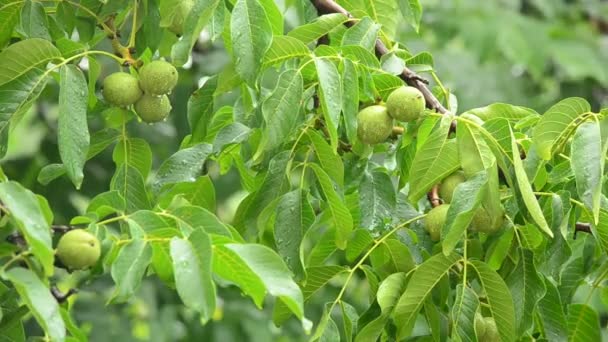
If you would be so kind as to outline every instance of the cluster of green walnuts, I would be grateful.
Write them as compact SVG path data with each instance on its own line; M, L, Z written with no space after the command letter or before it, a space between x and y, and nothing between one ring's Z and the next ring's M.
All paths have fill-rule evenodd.
M56 247L56 256L67 269L72 270L80 270L87 269L95 265L101 256L101 250L100 243L96 236L82 229L73 229L64 234L60 239Z
M376 144L384 142L392 133L394 120L405 122L409 122L417 120L424 111L426 104L423 94L416 88L408 86L403 86L394 90L387 99L385 105L381 104L369 106L361 110L357 116L357 135L360 141L366 144Z
M168 95L176 85L178 80L178 73L175 67L166 61L161 60L157 60L144 65L139 72L139 78L129 73L123 72L117 72L110 75L104 79L102 92L106 101L115 106L124 107L134 105L135 111L142 120L147 123L154 123L164 120L169 114L172 108Z
M439 241L442 228L445 224L447 215L456 187L467 180L463 172L459 170L446 177L440 184L438 193L443 203L430 210L425 218L425 227L430 236L433 241ZM488 234L492 234L498 231L502 227L504 220L504 214L496 219L490 216L487 210L481 207L475 213L469 226L470 231L481 232Z

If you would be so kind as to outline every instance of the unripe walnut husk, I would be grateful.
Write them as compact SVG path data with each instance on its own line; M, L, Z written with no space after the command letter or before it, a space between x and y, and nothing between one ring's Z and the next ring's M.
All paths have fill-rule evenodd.
M445 223L450 204L442 204L430 210L424 218L425 228L429 234L432 240L436 242L440 240L441 232Z
M63 264L70 270L77 270L86 269L95 265L100 258L101 252L100 243L96 236L82 229L75 229L67 232L59 240L56 251L56 255Z
M442 181L439 188L439 195L442 200L446 203L451 203L452 201L455 188L461 183L466 181L463 171L456 171L448 176L444 179Z
M395 89L388 97L386 104L389 114L395 119L399 121L408 122L414 121L418 119L424 111L426 104L423 94L416 88L408 86L402 86L402 87Z
M141 68L139 76L140 76L140 86L146 94L161 96L170 93L176 85L178 80L178 73L176 68L168 62L160 60L156 60L145 65Z
M156 96L145 94L135 105L135 110L138 115L144 122L149 123L153 123L161 121L165 119L169 114L172 108L169 98L165 95L160 96Z
M379 105L374 105L365 108L360 111L357 116L357 135L360 141L366 144L376 144L384 142L389 137L392 132L393 124L393 119L388 115L386 107Z
M475 212L470 225L470 229L474 231L481 232L488 234L492 234L496 232L501 228L504 221L504 212L501 211L500 217L493 219L485 208L481 207Z
M143 93L139 85L138 79L133 75L123 72L117 72L108 76L104 79L102 93L105 99L111 104L122 107L132 105L140 99Z

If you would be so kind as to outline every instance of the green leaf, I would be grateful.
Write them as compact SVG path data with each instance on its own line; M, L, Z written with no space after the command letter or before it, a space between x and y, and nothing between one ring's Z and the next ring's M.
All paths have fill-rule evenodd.
M192 147L180 150L163 162L158 171L152 188L157 192L165 185L183 182L194 182L202 171L207 158L212 151L212 147L210 144L202 143Z
M283 258L290 270L297 276L301 278L304 274L304 272L300 247L305 233L314 221L315 217L312 207L307 198L306 194L300 190L295 190L282 196L276 208L276 217L274 225L274 234L277 251Z
M545 233L551 237L553 237L553 233L550 229L548 225L538 202L533 192L532 186L528 178L523 165L513 132L509 127L511 136L512 155L517 183L524 202L530 214L540 229Z
M520 120L531 116L536 117L540 117L537 112L529 108L502 103L493 103L493 104L483 107L472 109L462 114L472 114L480 118L485 121L498 118L502 118L517 122L522 121Z
M58 139L60 155L66 169L68 176L72 181L76 188L80 188L84 176L83 169L87 156L90 140L89 132L87 122L87 84L84 76L81 70L77 67L73 65L65 65L61 68L60 75L61 79L59 97Z
M381 282L378 288L376 296L377 301L381 309L383 314L390 314L397 303L400 297L406 288L407 282L407 275L402 272L398 272L390 275Z
M383 231L387 222L393 215L396 205L396 193L391 178L386 172L365 170L359 188L359 200L361 215L361 227L369 230L373 232Z
M200 207L192 206L182 206L168 212L172 217L176 219L179 228L187 235L198 229L203 229L208 234L212 234L225 236L233 239L233 235L227 225L222 222L210 211Z
M288 36L295 38L306 44L310 43L325 35L348 20L346 16L340 13L332 13L330 14L322 15L312 22L304 25L299 26L288 33Z
M214 246L214 272L220 276L237 284L244 292L252 297L257 306L261 307L266 292L278 298L300 319L304 319L303 306L303 294L291 277L291 273L278 254L269 248L262 245L252 244L224 244Z
M331 217L332 224L336 230L336 246L341 249L346 248L348 238L353 228L353 222L352 217L348 209L336 191L332 182L328 175L321 167L316 164L310 164L309 167L311 167L314 172L326 198Z
M9 41L12 35L13 30L15 26L19 21L19 16L23 3L19 1L5 0L0 0L0 8L3 8L0 12L0 50L2 50L7 42Z
M119 166L125 164L138 170L145 181L146 180L151 169L152 161L152 152L148 143L144 139L123 137L123 139L115 146L112 157L116 165Z
M608 253L608 210L604 208L600 209L598 223L593 225L593 232L601 247L605 253Z
M249 137L252 132L250 128L238 122L233 123L223 127L217 134L213 143L213 153L216 154L220 153L229 146L241 143Z
M125 200L118 191L107 191L109 192L104 192L97 195L90 201L86 211L88 213L96 213L100 219L115 213L124 213L126 209L126 204Z
M443 251L444 255L449 255L456 247L472 220L475 214L478 209L482 199L484 187L487 187L488 177L486 171L481 171L473 177L462 183L457 186L454 192L454 196L447 213L446 221L441 234Z
M28 1L26 0L21 10L20 18L21 16L20 25L15 29L27 38L39 38L51 41L52 39L48 28L49 24L45 9L42 3L35 1Z
M311 55L311 52L307 46L301 41L290 36L274 36L270 47L265 54L263 64L264 68L295 58L307 57Z
M269 22L272 28L273 35L282 35L284 32L283 23L284 19L282 14L275 1L271 0L260 0L259 2L263 7Z
M346 9L351 12L364 12L376 22L382 24L382 31L390 37L394 37L397 29L399 16L399 11L395 0L378 0L374 1L348 2L344 3ZM357 16L361 17L364 15L359 15Z
M379 30L380 32L381 25L375 23L372 19L368 17L364 17L346 31L342 39L341 45L358 45L368 50L372 50L374 48Z
M416 32L419 32L420 21L422 16L422 7L419 0L401 0L397 2L402 14L408 24L409 24L414 28Z
M579 197L593 215L595 223L599 223L600 202L602 189L602 176L604 171L605 155L602 146L602 141L599 123L595 121L584 123L577 128L571 143L571 163L574 173L576 182L576 186Z
M516 268L506 280L507 285L512 293L516 293L518 295L513 297L516 319L516 327L519 334L522 334L530 328L533 322L533 317L534 311L530 308L536 308L539 301L545 294L545 286L543 280L540 276L535 266L533 252L522 248L521 253L521 257Z
M297 123L299 110L302 103L303 87L303 81L302 76L298 70L290 69L285 71L280 75L275 88L269 97L262 103L262 111L266 125L266 128L263 137L263 144L266 150L270 150L279 146L285 142L286 138L290 136Z
M355 229L352 234L346 249L346 257L349 262L352 262L371 246L374 241L372 237L370 232L366 229Z
M415 203L428 191L441 180L458 169L460 165L456 140L448 140L449 124L445 124L450 119L447 115L443 120L439 128L433 132L422 146L417 152L412 163L412 167L410 171L410 191L408 197L411 202Z
M0 183L0 200L10 213L13 219L35 256L43 266L45 275L49 275L53 274L54 266L54 254L51 237L51 231L48 223L43 213L36 195L19 184L13 181L9 182Z
M191 141L193 143L197 143L202 142L205 138L214 113L214 93L218 86L218 77L214 76L206 81L203 86L193 92L188 100L187 111L188 122L192 132Z
M237 0L232 13L230 26L235 68L239 75L251 86L255 83L262 65L263 59L266 52L270 47L272 42L272 28L263 6L256 0Z
M549 279L545 278L546 292L543 298L538 303L538 312L541 320L545 338L550 341L568 341L568 326L564 312L564 307L558 290L555 284Z
M462 168L466 176L470 177L480 171L488 169L493 163L494 165L496 159L491 150L479 132L464 121L458 121L456 131L458 147L458 151L460 158Z
M394 90L403 86L403 82L400 78L390 74L386 73L387 74L372 74L373 79L373 83L377 92L378 92L383 100L386 100L388 97Z
M197 229L189 236L187 240L175 237L170 241L170 250L173 266L177 291L184 304L200 313L203 322L209 321L215 309L216 294L215 287L212 277L212 250L211 241L208 235L202 229Z
M427 297L433 289L455 264L461 261L461 257L455 254L448 256L441 254L437 254L420 264L412 276L405 291L395 306L392 317L394 322L396 322L398 327L397 335L399 339L409 335L414 325L417 315Z
M164 208L168 207L174 199L176 197L180 197L186 200L191 204L195 206L199 206L209 210L215 213L216 207L216 197L214 185L209 175L206 175L198 178L195 182L187 182L177 183L170 187L168 187L166 191L158 195L158 205Z
M591 109L589 104L585 99L573 97L563 100L551 107L548 111L544 113L534 129L533 140L539 154L543 159L547 160L551 159L552 154L562 147L561 146L570 136L578 124L578 121L583 114L590 112Z
M475 331L475 315L480 304L476 293L468 287L463 287L462 283L456 286L456 297L455 302L451 310L451 317L453 324L452 334L457 336L464 342L477 342Z
M330 60L323 58L315 58L314 60L317 71L317 75L319 80L319 97L323 111L323 116L329 133L332 148L336 151L338 144L338 128L340 120L340 115L342 108L342 88L340 75L335 65Z
M172 63L180 66L186 63L190 54L192 48L199 37L200 33L209 21L219 2L219 0L194 0L194 4L183 24L183 34L180 40L177 41L171 50Z
M331 312L330 312L333 307L332 303L326 303L324 311L319 323L317 324L317 328L314 334L310 339L310 341L328 342L340 340L340 333L338 328L336 324L331 317Z
M52 43L46 40L37 38L34 38L21 41L11 45L0 52L0 86L16 80L22 77L32 70L41 71L40 66L46 66L47 63L61 58L61 53ZM42 76L42 71L38 74Z
M128 220L129 226L131 230L132 240L130 241L121 248L111 267L111 275L116 285L116 287L112 295L111 302L124 302L133 297L141 282L146 270L152 259L152 249L150 245L138 235L143 235L143 229L134 221Z
M488 308L492 316L495 320L499 334L504 342L515 341L515 313L513 303L512 294L500 275L488 267L488 265L480 261L474 260L469 260L468 263L476 272L486 294Z
M137 169L134 168L125 164L121 164L118 168L112 179L110 186L110 190L117 190L121 196L125 199L127 210L127 214L141 209L151 209L152 206L150 200L146 191L144 179Z
M331 147L319 133L314 130L307 130L305 134L311 142L319 163L336 184L343 187L344 181L344 166L341 157Z
M597 312L592 308L584 304L570 304L568 307L568 328L569 332L568 337L568 341L600 341L602 335Z
M354 143L357 139L357 116L359 109L359 87L357 86L358 82L358 76L357 69L354 62L347 58L342 61L342 81L343 97L342 110L345 128L347 137L349 142Z
M66 334L65 325L61 317L59 305L55 299L51 294L49 289L31 270L18 267L11 269L4 274L6 278L12 282L19 294L34 316L51 340L56 341L64 341Z

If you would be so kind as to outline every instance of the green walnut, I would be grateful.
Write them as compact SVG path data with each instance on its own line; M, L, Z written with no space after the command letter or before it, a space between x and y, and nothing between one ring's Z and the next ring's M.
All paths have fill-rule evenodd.
M172 108L169 98L165 95L159 96L155 96L147 94L144 94L139 101L136 102L135 106L135 110L138 115L144 122L149 123L153 123L161 121L165 119L169 114Z
M168 62L161 60L156 60L145 65L141 68L139 76L140 76L140 86L146 94L155 95L164 95L170 93L176 85L178 80L178 72L176 68Z
M104 79L102 92L105 99L110 103L117 106L128 106L133 104L141 98L142 94L138 79L134 76L128 73L122 72L117 72L110 75Z
M454 191L457 186L465 181L466 179L462 171L456 171L445 178L441 183L439 189L439 195L442 200L446 203L451 203L453 198Z
M183 35L183 26L186 19L194 4L194 0L186 0L178 3L173 16L172 21L169 27L169 30L178 35Z
M408 86L402 86L402 87L395 89L388 97L386 104L389 114L395 119L400 121L409 122L417 120L423 112L426 104L423 94L416 88Z
M445 223L450 204L441 204L428 212L424 219L425 223L425 228L428 233L433 241L439 241L442 229Z
M503 224L504 218L502 212L500 216L494 219L488 212L485 208L481 207L475 213L473 217L470 225L470 229L474 231L481 232L489 234L493 234L499 230Z
M478 340L481 342L492 342L501 341L501 339L497 329L495 321L493 317L485 317L483 318L484 322L484 334L482 335L477 335L479 336Z
M381 105L374 105L365 108L358 113L357 118L357 136L364 144L376 144L384 142L389 137L392 132L393 124L393 120L387 112L387 108Z
M96 236L82 229L75 229L67 232L59 240L56 251L56 255L63 264L70 270L77 270L86 269L96 264L100 257L101 253L100 243Z

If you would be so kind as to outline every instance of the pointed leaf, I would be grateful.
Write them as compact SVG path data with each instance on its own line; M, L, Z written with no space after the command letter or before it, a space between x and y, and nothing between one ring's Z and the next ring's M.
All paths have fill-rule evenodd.
M128 213L134 212L141 209L151 209L152 207L145 187L145 183L142 176L138 170L125 164L119 165L119 167L113 177L109 189L118 191L119 193L125 200Z
M125 164L138 170L145 181L146 180L151 169L152 161L152 151L147 141L137 138L123 138L116 146L113 153L113 159L117 166Z
M332 149L336 150L338 145L338 128L340 121L340 115L342 108L342 91L341 78L335 65L330 60L323 58L314 58L315 64L319 81L319 97L322 107L325 124L329 132Z
M186 63L190 54L192 48L198 39L200 34L200 33L210 20L216 7L218 6L219 0L195 0L191 9L188 13L183 25L183 34L180 40L178 40L172 48L171 55L173 63L180 66Z
M460 284L458 284L456 288L456 299L454 305L451 310L451 317L453 324L453 335L457 335L463 342L478 342L475 333L475 315L479 306L479 300L476 293L471 289Z
M322 15L312 22L298 27L288 33L288 36L295 38L306 44L310 43L318 39L337 27L338 27L348 20L346 16L340 13L332 13L330 14Z
M359 188L359 196L361 215L361 226L364 228L374 232L383 231L387 222L389 222L395 210L396 204L396 193L391 179L387 173L379 171L374 171L366 170L363 175Z
M163 162L158 171L153 186L154 190L158 192L164 185L171 184L182 182L194 182L201 173L206 160L212 150L211 144L202 143L191 147L180 150Z
M368 50L372 50L374 48L379 30L380 32L381 25L375 23L372 19L368 17L364 17L358 22L353 26L348 29L343 36L342 40L341 45L358 45Z
M568 341L568 326L564 312L564 307L558 290L555 284L550 280L545 278L546 292L544 296L538 303L538 310L544 332L544 336L550 341L556 341L563 342Z
M590 307L584 304L572 304L568 306L568 319L569 341L600 341L602 335L597 312Z
M596 224L599 222L600 201L601 197L604 167L605 160L603 157L605 154L602 147L602 141L600 127L598 122L594 121L584 123L577 128L571 143L571 162L575 177L577 190L579 197L593 215Z

